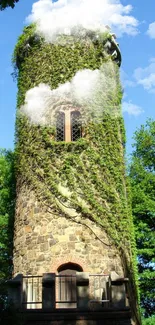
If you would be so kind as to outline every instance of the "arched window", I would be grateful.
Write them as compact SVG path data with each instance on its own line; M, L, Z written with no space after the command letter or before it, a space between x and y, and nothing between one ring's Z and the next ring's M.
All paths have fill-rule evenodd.
M83 272L83 268L78 264L69 262L64 264L63 264L59 266L57 271L59 272L57 273L60 273L64 271L71 270L81 272Z
M71 112L71 141L75 141L82 137L82 130L81 115L79 111L75 111Z
M82 137L82 126L81 115L79 111L73 111L67 110L64 112L60 111L57 116L56 125L56 141L67 141L65 142L75 141Z
M65 113L63 112L59 112L58 117L57 115L56 126L56 140L59 141L65 141Z

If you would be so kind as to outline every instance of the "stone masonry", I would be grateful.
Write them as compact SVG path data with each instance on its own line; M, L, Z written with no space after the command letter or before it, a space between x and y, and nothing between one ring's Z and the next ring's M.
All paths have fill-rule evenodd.
M56 216L51 213L37 201L33 193L26 188L23 188L18 195L16 206L16 214L14 236L14 276L21 272L25 275L41 275L45 273L57 272L58 267L63 264L70 262L78 264L82 267L83 271L93 274L101 273L110 274L111 271L115 271L121 276L123 276L123 272L121 264L121 260L115 248L111 244L105 232L97 225L93 222L89 220L84 221L85 225L79 223L61 216Z

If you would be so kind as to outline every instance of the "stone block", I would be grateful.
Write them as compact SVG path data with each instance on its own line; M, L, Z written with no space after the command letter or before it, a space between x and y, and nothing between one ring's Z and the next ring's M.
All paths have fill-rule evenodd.
M69 240L71 241L75 241L73 242L77 241L77 237L76 236L72 234L73 235L69 235Z
M75 249L75 243L73 242L69 242L68 244L68 248L71 249Z
M21 256L22 256L26 255L27 251L27 250L28 249L24 248L20 250Z
M61 235L63 236L59 236L58 239L59 242L68 242L69 240L69 239L68 235Z
M49 245L50 247L55 245L59 242L53 238L54 239L50 239L49 241Z
M40 208L39 207L35 207L34 210L34 214L36 214L40 212Z
M42 252L46 252L48 249L48 243L44 243L40 245L40 251Z
M51 249L52 254L56 254L56 255L60 253L61 249L61 246L60 248L57 244L55 247L54 245Z
M37 257L37 262L41 262L45 260L45 257L42 253L41 255Z
M46 241L46 237L44 236L39 236L37 242L38 243L44 243Z

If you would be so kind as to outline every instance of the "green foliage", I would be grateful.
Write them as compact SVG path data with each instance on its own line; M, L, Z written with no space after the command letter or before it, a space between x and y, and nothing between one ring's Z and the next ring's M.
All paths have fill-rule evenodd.
M142 325L154 325L155 323L155 316L153 316L151 317L142 319Z
M0 278L4 278L8 277L10 273L10 269L12 262L11 263L12 237L12 231L14 214L15 194L15 190L14 167L14 153L2 150L0 152L0 266L1 264L0 273Z
M111 94L108 106L117 111L115 115L104 112L101 120L96 123L90 122L85 129L85 137L75 142L68 143L55 141L54 137L55 129L48 127L43 127L30 124L26 117L18 115L16 127L16 168L19 184L26 184L35 192L38 199L53 213L62 215L73 220L78 216L82 220L90 219L94 221L104 229L109 237L111 245L115 245L120 253L126 276L130 277L130 288L132 297L137 294L135 288L134 279L136 271L135 255L136 253L134 237L133 223L131 214L129 194L124 163L124 148L125 136L123 119L120 114L120 106L122 94L122 90L120 85L118 67L116 67L117 75L117 95ZM14 61L19 62L18 58L21 54L18 75L18 108L24 104L25 95L28 90L42 83L48 84L53 89L72 79L76 72L83 69L99 69L103 63L111 59L104 47L105 42L108 36L102 41L89 42L77 41L63 44L48 44L38 38L37 42L32 43L26 56L22 51L22 41L24 46L27 34L20 38L15 50ZM70 212L73 208L76 216L71 216Z
M155 290L154 286L155 272L155 198L155 128L155 121L148 120L146 125L142 125L140 129L136 132L134 137L135 143L134 145L135 149L132 156L132 162L130 168L130 174L132 189L132 201L134 220L136 228L136 239L138 251L138 262L140 281L141 301L141 305L144 310L145 316L149 316L154 313L155 303Z
M6 285L3 281L11 277L12 269L12 245L14 213L15 201L15 189L14 166L14 155L11 151L0 150L0 285L1 289L0 296L0 305L3 305L5 303L6 295Z
M19 37L17 45L15 47L13 56L12 61L14 65L18 67L20 66L20 62L22 62L24 57L28 55L30 48L31 45L39 40L35 34L35 24L31 24L30 26L26 26L23 31L23 35L22 33L20 37Z
M14 8L15 4L20 0L0 0L0 10L4 10L7 6L8 7Z

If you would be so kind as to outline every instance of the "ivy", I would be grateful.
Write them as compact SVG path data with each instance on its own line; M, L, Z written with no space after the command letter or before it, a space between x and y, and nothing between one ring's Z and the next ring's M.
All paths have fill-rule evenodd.
M85 129L85 137L75 142L56 142L54 138L55 128L31 125L26 117L17 116L16 131L16 170L20 181L34 190L38 199L46 204L54 213L64 215L70 219L69 213L64 211L64 206L75 209L75 215L79 215L81 219L91 219L106 231L111 243L117 247L124 265L125 275L130 278L132 294L137 295L134 282L137 272L135 258L136 254L133 225L130 204L130 191L127 183L124 159L125 134L123 119L120 114L122 91L119 79L119 69L116 65L117 89L117 96L111 92L107 105L116 111L115 117L105 111L101 120L96 123L90 122ZM25 95L28 90L42 83L49 84L53 90L61 84L71 80L77 71L84 69L98 70L103 63L111 59L105 48L106 41L111 37L107 34L99 40L77 41L76 40L66 43L64 38L64 44L49 44L35 34L35 25L25 29L16 46L14 54L13 61L18 71L17 75L18 85L18 97L17 104L18 110L24 103ZM26 44L30 45L25 53Z

